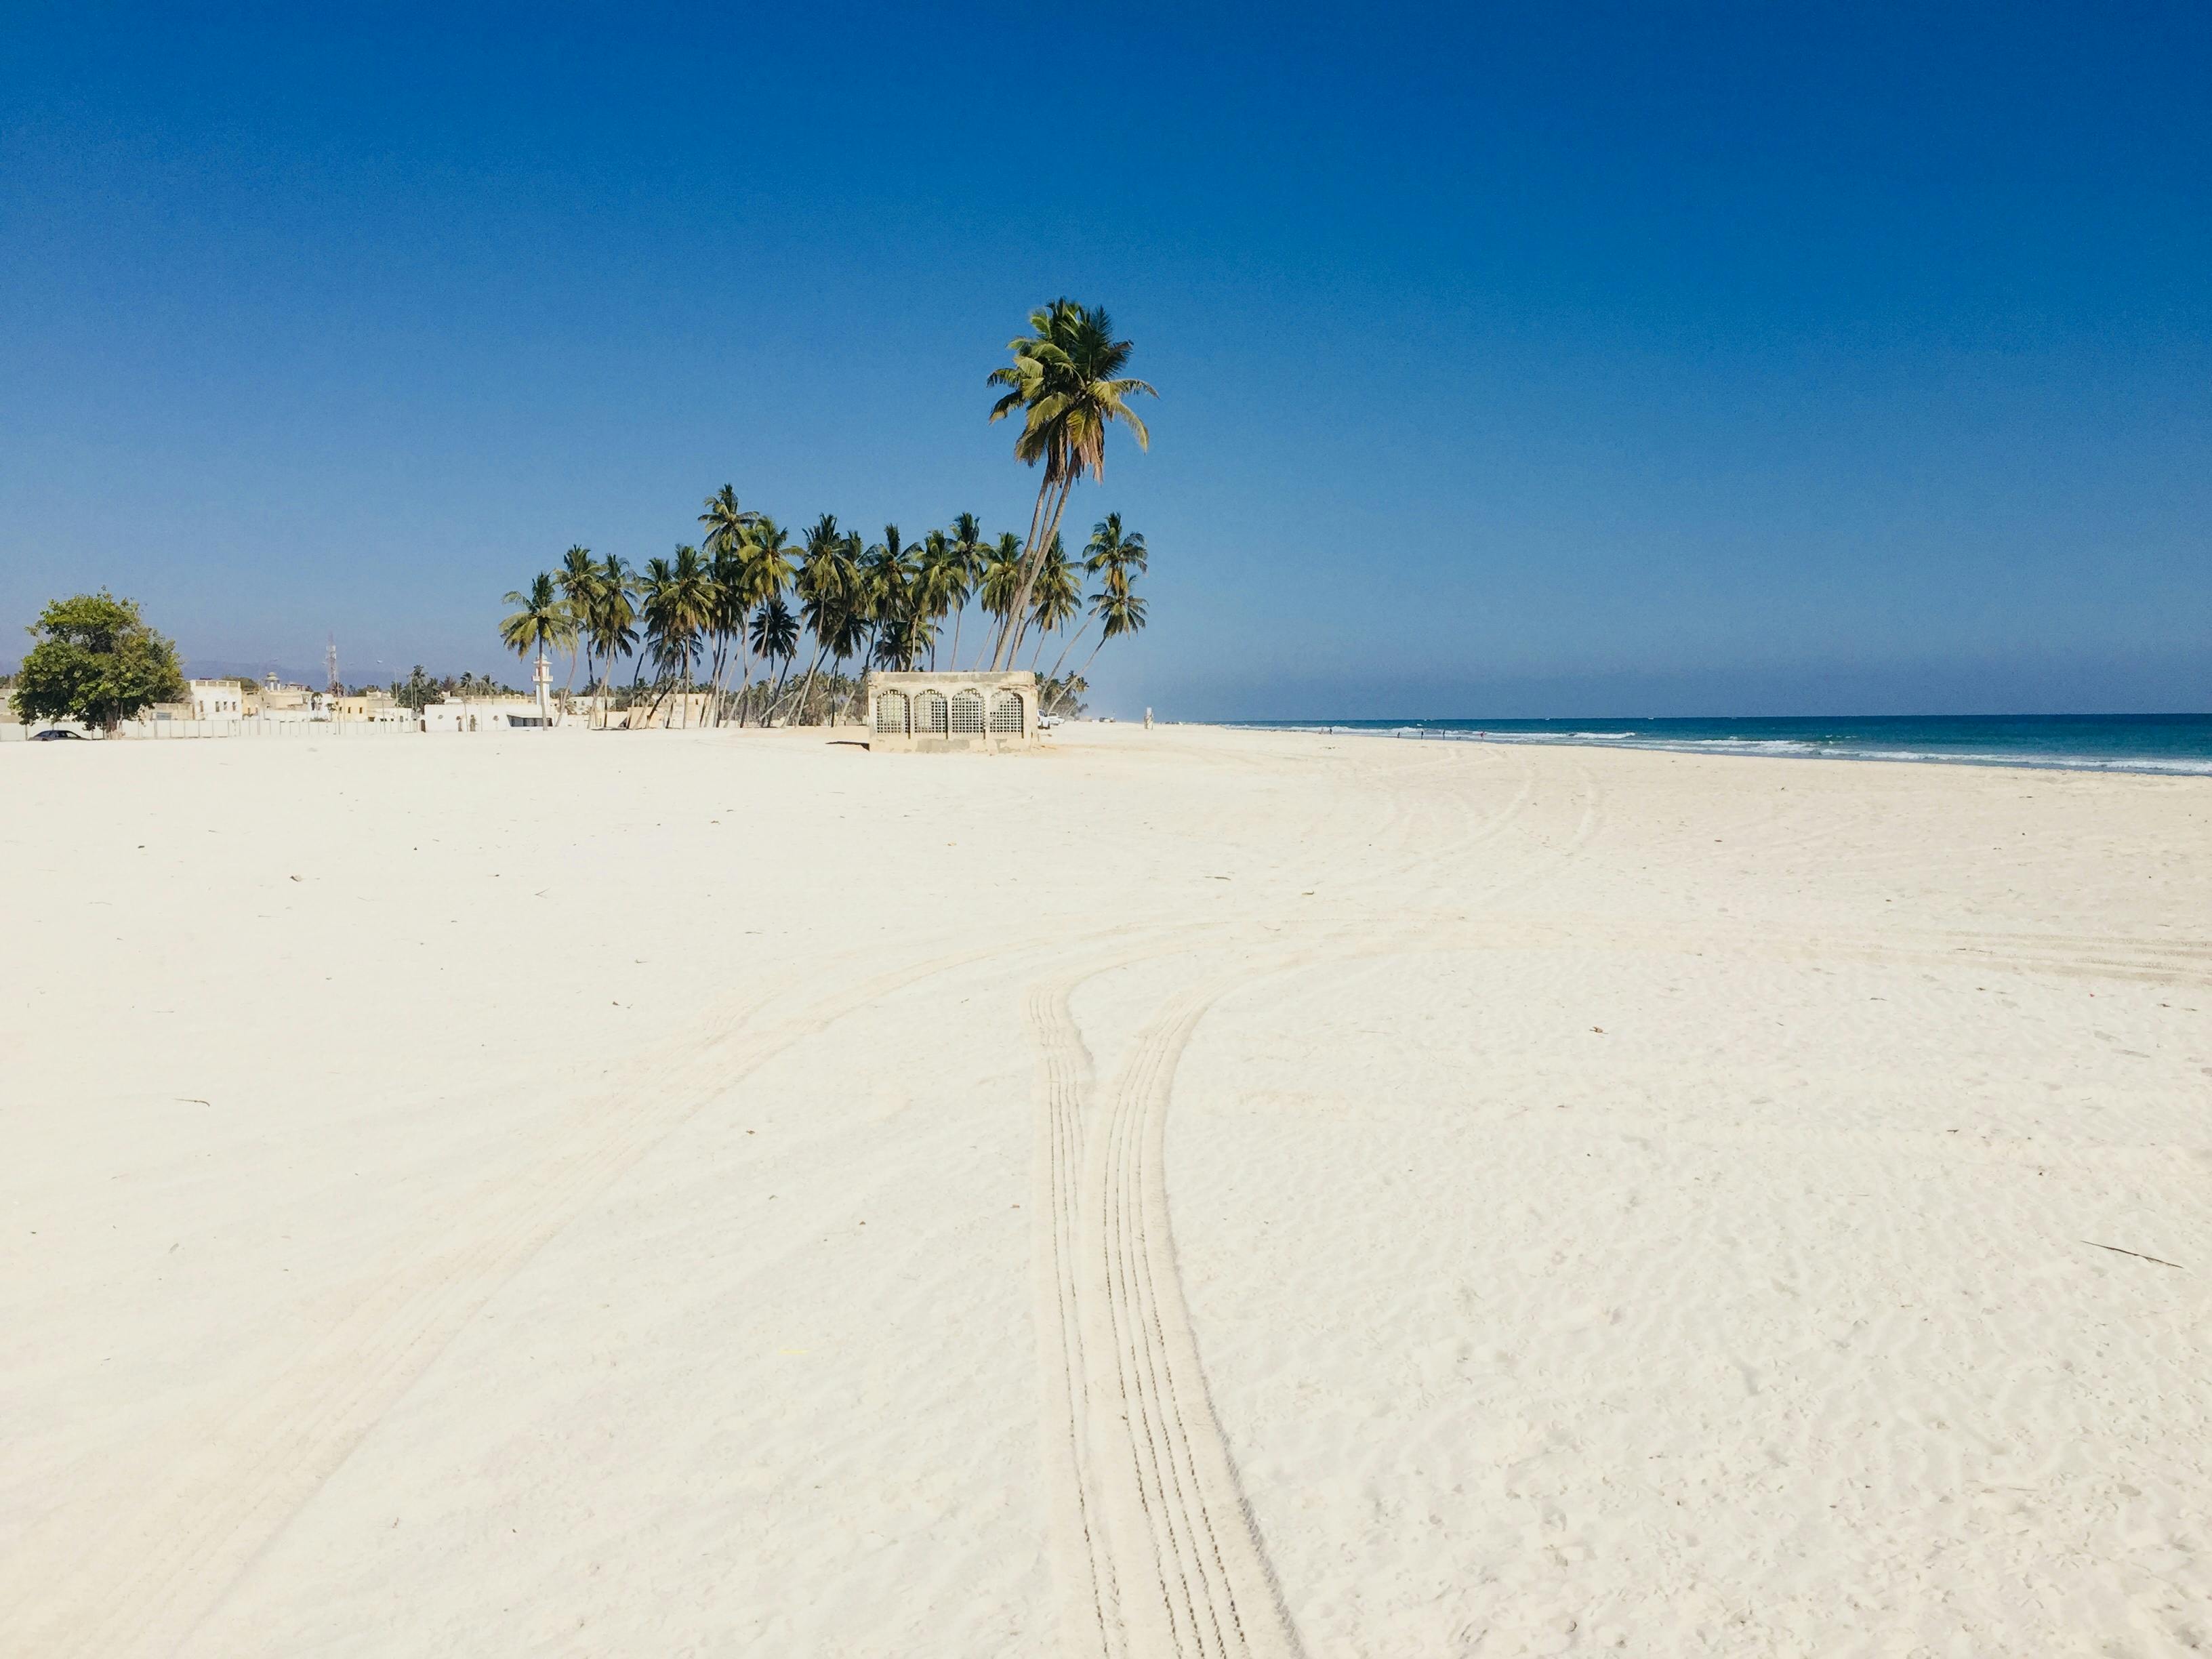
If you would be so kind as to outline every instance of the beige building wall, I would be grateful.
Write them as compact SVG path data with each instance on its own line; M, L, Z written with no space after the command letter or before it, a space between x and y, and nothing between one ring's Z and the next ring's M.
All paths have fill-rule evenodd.
M333 717L338 720L413 723L412 713L395 703L387 692L376 691L362 696L343 696L331 700Z
M864 700L867 739L870 750L890 752L993 752L1033 748L1038 741L1039 687L1034 672L874 672L867 674Z

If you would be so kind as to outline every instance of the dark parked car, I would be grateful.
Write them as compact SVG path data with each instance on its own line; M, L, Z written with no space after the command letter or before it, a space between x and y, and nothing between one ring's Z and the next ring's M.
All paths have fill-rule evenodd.
M85 740L85 734L77 731L58 728L53 728L33 733L31 740L39 741L65 740Z

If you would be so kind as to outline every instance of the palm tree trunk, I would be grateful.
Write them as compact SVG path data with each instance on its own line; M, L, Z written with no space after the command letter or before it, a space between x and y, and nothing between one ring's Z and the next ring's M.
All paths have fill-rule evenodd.
M1045 554L1041 555L1031 569L1030 577L1030 592L1033 597L1035 585L1042 568L1042 557L1049 555L1049 550L1058 537L1065 510L1080 476L1079 471L1071 474L1055 505L1050 521L1045 531L1044 542Z
M774 690L769 693L764 711L763 725L764 728L772 728L777 705L783 687L788 679L793 658L786 658L783 669L778 678Z
M1071 637L1056 662L1048 678L1057 678L1060 669L1065 664L1067 656L1075 644L1088 632L1092 618L1086 618L1082 627L1076 635Z
M859 706L862 694L863 681L857 678L852 678L848 681L852 688L846 699L844 712L847 715L853 715ZM864 673L868 654L864 651L860 669ZM841 674L844 659L839 658Z
M1038 528L1044 514L1045 501L1055 482L1048 465L1033 507L1031 526L1024 558L1024 578L1018 586L1024 594L1028 587L1027 567L1039 548ZM1004 666L1004 659L1009 653L1016 611L1011 609L1004 620L993 651L991 666L995 671Z
M573 684L577 672L580 650L572 647L570 672L562 695L561 718L565 719L568 699L573 691Z
M817 652L807 672L795 701L798 712L803 715L809 698L817 670L827 647L817 641Z
M1003 663L994 661L994 667L1012 667L1029 623L1028 610L1042 562L1057 530L1078 475L1071 473L1061 487L1040 540L1035 541L1024 559L1023 578L1010 612L1011 642Z
M744 662L749 649L744 632L744 623L741 619L731 641L731 651L725 658L720 676L717 684L715 702L718 712L717 725L724 723L725 718L720 712L722 699L726 691L727 670L732 661ZM744 712L741 704L737 713L738 723L743 724Z

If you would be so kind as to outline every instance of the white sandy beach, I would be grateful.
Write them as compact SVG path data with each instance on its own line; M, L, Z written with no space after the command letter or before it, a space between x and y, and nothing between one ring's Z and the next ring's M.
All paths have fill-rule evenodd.
M1154 1656L2169 1655L2212 1645L2212 792L2198 780L1079 726L1036 757L887 757L804 733L538 734L346 744L15 744L0 751L0 1654L33 1656Z

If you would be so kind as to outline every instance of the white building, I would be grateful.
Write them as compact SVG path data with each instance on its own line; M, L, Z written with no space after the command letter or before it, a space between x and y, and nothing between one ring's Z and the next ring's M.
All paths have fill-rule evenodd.
M538 725L537 708L533 700L518 696L483 698L454 698L425 707L421 712L420 729L429 733L500 731L519 725Z
M195 720L240 719L249 711L247 695L236 679L192 679L187 686L191 718Z

